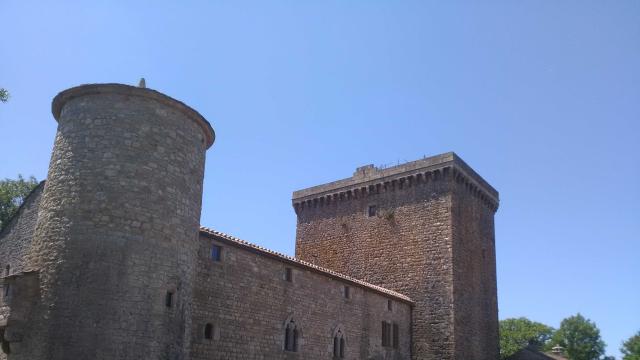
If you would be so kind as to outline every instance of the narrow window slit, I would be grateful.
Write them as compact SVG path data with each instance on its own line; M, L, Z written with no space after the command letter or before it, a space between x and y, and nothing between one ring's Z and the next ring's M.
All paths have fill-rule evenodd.
M368 208L368 216L371 217L376 216L377 210L377 209L376 205L370 205Z
M211 252L211 259L216 262L220 262L222 258L222 247L217 245L212 245Z
M211 323L207 323L205 326L204 331L204 338L208 340L211 340L213 337L213 326Z
M166 292L165 301L165 305L167 308L171 308L173 305L173 300L174 292L172 291L168 291Z
M295 323L292 319L286 326L285 331L285 350L287 351L296 352L298 347L298 331Z
M399 328L398 324L394 323L393 326L393 347L394 349L398 349L399 347Z

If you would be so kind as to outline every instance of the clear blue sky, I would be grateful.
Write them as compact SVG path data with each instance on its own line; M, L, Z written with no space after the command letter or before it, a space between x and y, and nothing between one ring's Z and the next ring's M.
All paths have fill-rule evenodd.
M219 135L207 158L202 224L288 254L294 252L295 216L290 203L291 191L350 176L357 165L390 164L454 150L500 191L501 205L496 215L497 256L500 318L523 316L557 327L562 318L580 312L597 323L608 346L607 353L617 355L620 342L640 329L640 1L518 1L482 2L430 1L200 1L116 1L38 2L4 0L0 6L0 85L13 93L9 103L0 104L0 179L21 174L45 178L56 126L50 112L50 101L58 91L83 83L118 82L134 84L144 75L148 86L188 103L210 120Z

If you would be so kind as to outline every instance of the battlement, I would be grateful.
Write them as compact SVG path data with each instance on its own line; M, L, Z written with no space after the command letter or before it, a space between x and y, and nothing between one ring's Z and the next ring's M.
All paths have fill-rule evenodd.
M363 197L371 194L395 190L445 178L455 179L456 183L463 184L487 205L495 211L499 204L499 193L459 157L453 152L446 153L386 168L378 168L371 164L357 168L352 177L313 187L293 192L292 204L297 212L307 207L321 205L335 201Z

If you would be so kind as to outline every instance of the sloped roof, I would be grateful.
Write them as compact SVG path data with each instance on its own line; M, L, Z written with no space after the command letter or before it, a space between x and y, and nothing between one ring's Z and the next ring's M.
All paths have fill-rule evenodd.
M535 349L531 347L527 347L520 350L507 358L507 360L567 360L566 358L556 354L544 353Z
M266 256L301 267L332 278L350 283L396 299L413 305L414 303L412 299L403 294L342 274L287 255L271 250L249 242L221 232L205 227L200 227L200 234L206 236L213 237L217 239L260 255ZM7 225L15 219L21 211L24 205L35 191L44 186L46 180L43 180L26 196L23 202L11 219L4 224ZM4 226L0 231L1 234L8 226Z
M397 292L375 285L366 282L316 265L260 246L221 232L205 227L200 227L200 234L206 236L215 238L224 242L252 252L257 254L266 256L304 268L327 276L359 286L413 305L413 300L407 296Z

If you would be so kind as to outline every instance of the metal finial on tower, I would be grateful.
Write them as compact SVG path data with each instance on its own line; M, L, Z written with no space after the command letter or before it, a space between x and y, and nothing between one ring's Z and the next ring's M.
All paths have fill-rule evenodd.
M139 82L138 87L142 88L146 88L146 83L145 78L141 78Z

